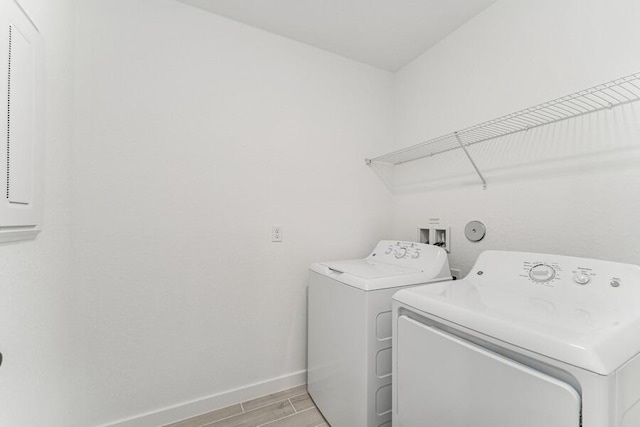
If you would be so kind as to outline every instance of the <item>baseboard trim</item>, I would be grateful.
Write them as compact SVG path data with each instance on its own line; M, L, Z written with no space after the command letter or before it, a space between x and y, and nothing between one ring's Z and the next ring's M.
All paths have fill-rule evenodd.
M306 370L230 390L203 398L154 411L100 426L101 427L140 427L161 426L245 401L297 386L306 383Z

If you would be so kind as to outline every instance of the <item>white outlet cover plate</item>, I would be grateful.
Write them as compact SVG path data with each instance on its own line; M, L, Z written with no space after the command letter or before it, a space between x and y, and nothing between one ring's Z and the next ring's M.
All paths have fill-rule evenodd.
M272 242L282 242L283 240L283 227L280 225L273 225L272 228L272 232L271 234L272 238Z

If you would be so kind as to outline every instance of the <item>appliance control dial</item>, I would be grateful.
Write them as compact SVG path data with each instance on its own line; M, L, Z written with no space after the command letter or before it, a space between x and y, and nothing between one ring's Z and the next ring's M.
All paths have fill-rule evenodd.
M396 259L399 259L404 257L407 253L407 248L401 247L397 249L396 249L394 254Z
M543 283L548 282L555 278L556 272L554 268L546 264L538 264L530 269L529 274L530 278L535 282L539 283Z
M412 255L412 258L415 259L419 258L420 256L420 252L416 250L415 250Z
M588 274L582 273L578 273L574 274L573 279L577 284L584 285L588 284L590 282L591 278Z

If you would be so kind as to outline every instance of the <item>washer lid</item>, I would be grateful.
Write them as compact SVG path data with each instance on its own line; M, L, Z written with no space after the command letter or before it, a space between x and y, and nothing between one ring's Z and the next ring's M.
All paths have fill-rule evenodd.
M477 332L542 355L603 375L609 375L640 351L640 267L632 265L571 257L515 252L488 251L481 254L469 275L462 280L403 290L394 295L395 300L431 318L441 318Z
M421 270L404 266L388 264L382 262L372 261L368 259L361 259L357 260L335 261L319 263L336 272L345 273L365 279L373 279L419 273Z
M364 259L357 260L337 261L331 262L315 263L310 266L310 270L347 285L366 291L370 291L400 287L449 279L450 278L443 275L435 277L428 273L413 268Z
M379 242L367 258L354 260L322 262L311 265L310 270L353 287L366 291L392 288L451 279L446 252L441 248L434 246L412 242L394 241L383 241Z

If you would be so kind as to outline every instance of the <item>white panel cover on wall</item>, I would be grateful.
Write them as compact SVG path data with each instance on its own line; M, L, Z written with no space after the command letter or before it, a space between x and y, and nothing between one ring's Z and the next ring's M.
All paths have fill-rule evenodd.
M43 42L38 29L25 12L15 0L1 0L0 13L2 26L0 37L0 89L2 104L6 110L6 114L2 114L0 133L0 187L4 190L0 196L0 242L22 240L34 238L41 229L42 207L42 180L44 128L43 105L44 79L43 81L44 61Z

